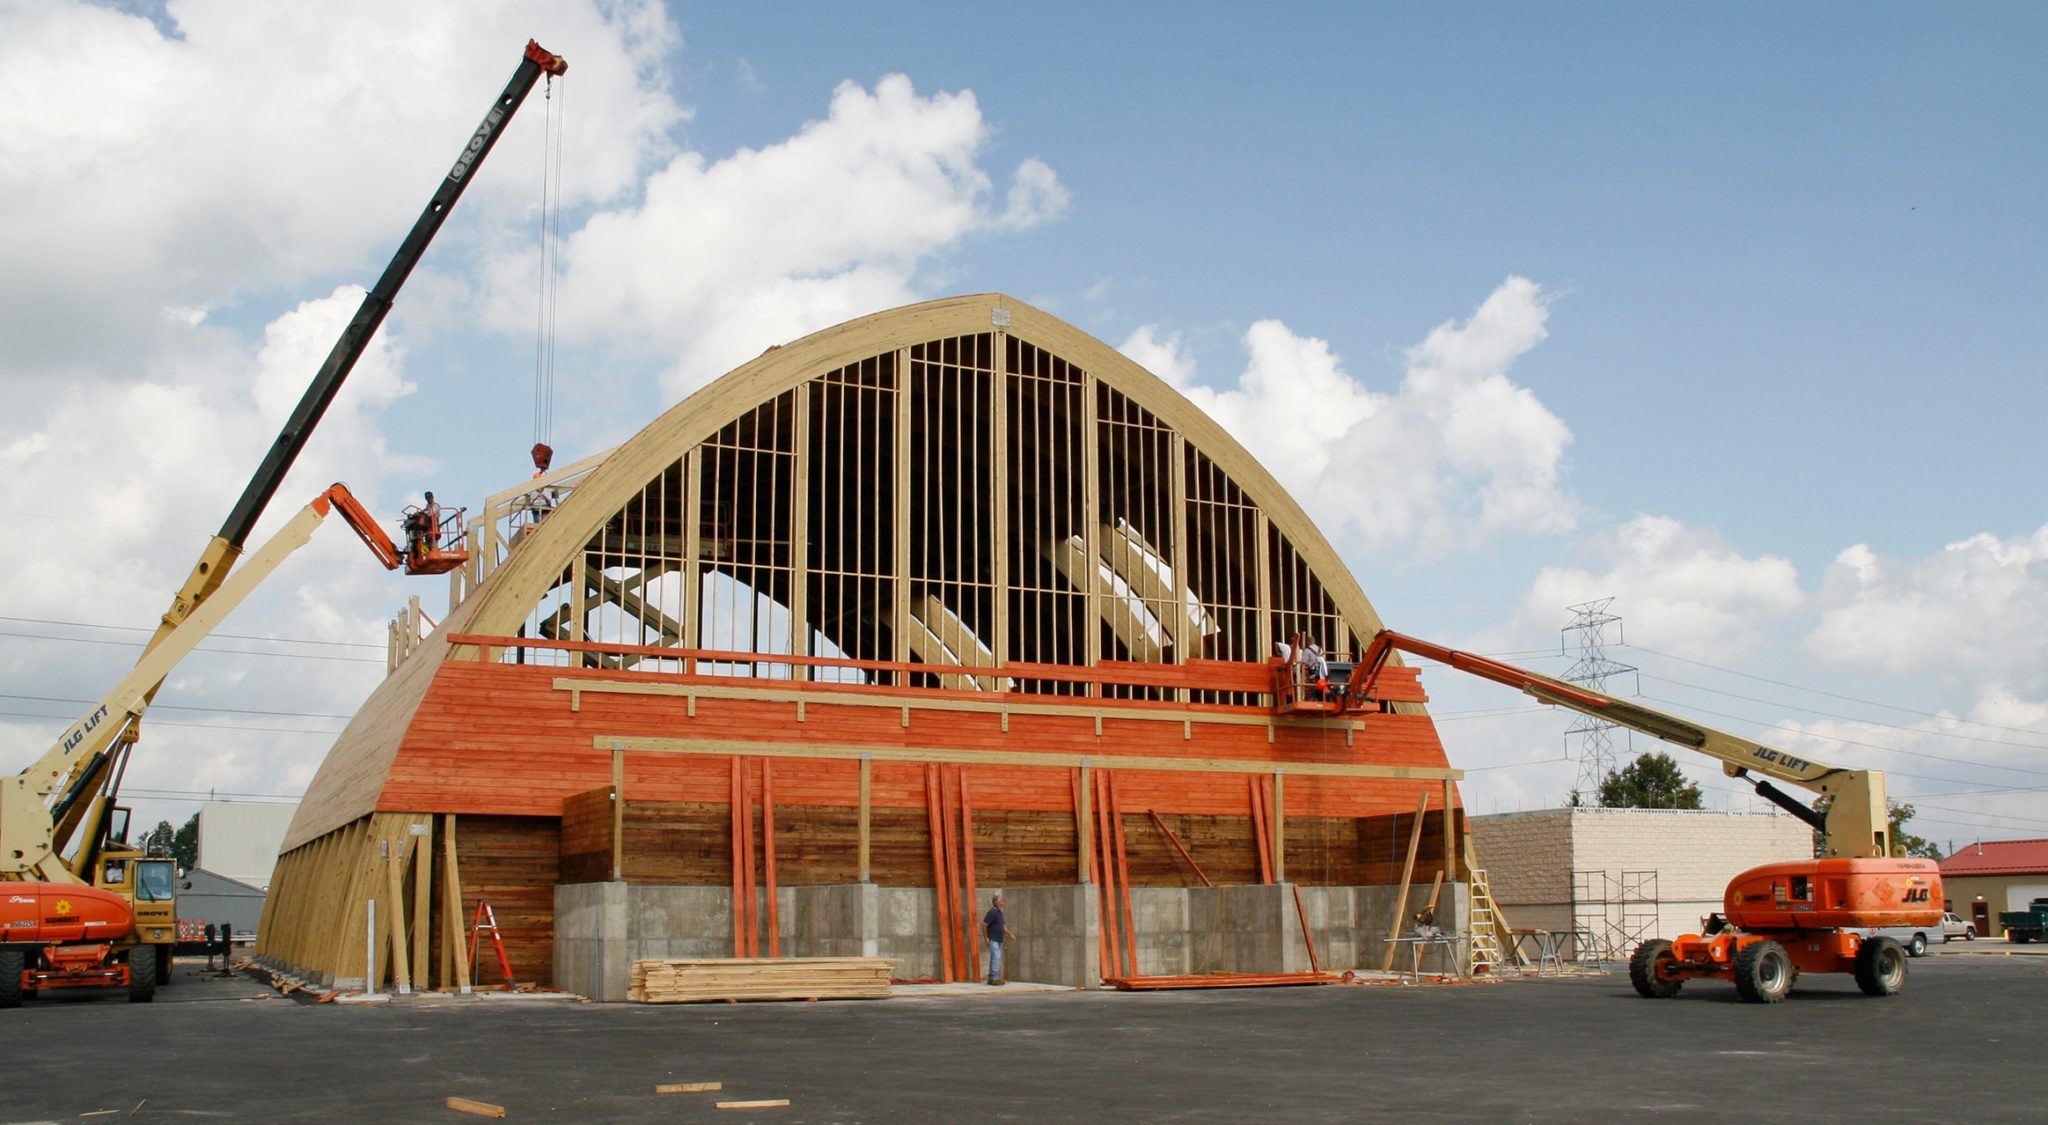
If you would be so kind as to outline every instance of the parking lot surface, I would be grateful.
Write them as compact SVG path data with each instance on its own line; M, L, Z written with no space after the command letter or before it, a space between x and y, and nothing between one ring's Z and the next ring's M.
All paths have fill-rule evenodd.
M8 1059L0 1074L0 1122L210 1118L249 1121L465 1121L444 1103L452 1096L505 1107L507 1120L1032 1121L1449 1120L2039 1121L2048 1098L2042 1023L2048 996L2048 957L2009 955L2001 943L1981 942L1914 960L1901 995L1868 999L1847 976L1806 976L1782 1005L1747 1005L1723 982L1693 982L1673 1001L1639 999L1622 972L1413 987L1390 984L1141 994L985 989L863 1002L661 1006L492 998L311 1005L280 998L250 979L201 979L189 964L153 1004L131 1005L115 994L40 1001L0 1015ZM657 1084L721 1082L719 1092L656 1094ZM716 1101L783 1100L788 1107L720 1111Z

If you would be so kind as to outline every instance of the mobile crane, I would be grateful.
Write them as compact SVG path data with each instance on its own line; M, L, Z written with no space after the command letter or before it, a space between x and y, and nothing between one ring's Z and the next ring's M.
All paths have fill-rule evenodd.
M1609 695L1472 653L1460 652L1390 630L1375 635L1340 687L1333 667L1330 688L1317 700L1285 661L1276 670L1276 688L1284 710L1357 714L1382 710L1374 692L1380 671L1396 649L1515 688L1542 702L1563 707L1715 757L1729 777L1750 781L1757 793L1821 833L1821 857L1764 865L1740 873L1726 888L1722 912L1709 919L1705 933L1643 942L1630 957L1630 979L1638 994L1653 998L1675 997L1688 979L1730 979L1745 1000L1772 1004L1785 998L1800 972L1849 972L1866 995L1889 996L1903 987L1906 953L1892 937L1860 935L1857 928L1934 925L1941 917L1943 899L1938 865L1930 860L1893 857L1883 773L1833 767ZM1771 782L1793 785L1828 798L1822 813Z
M132 1002L147 1002L170 977L170 957L176 938L175 872L169 859L152 857L128 842L128 812L114 803L146 709L174 665L312 533L329 511L338 509L384 564L414 574L447 573L468 556L441 528L409 540L402 554L343 485L321 494L231 575L260 516L388 312L393 300L508 123L542 75L565 75L567 62L529 40L515 72L437 185L430 200L332 349L215 537L208 542L131 672L16 777L0 778L0 1007L14 1007L43 988L125 986Z

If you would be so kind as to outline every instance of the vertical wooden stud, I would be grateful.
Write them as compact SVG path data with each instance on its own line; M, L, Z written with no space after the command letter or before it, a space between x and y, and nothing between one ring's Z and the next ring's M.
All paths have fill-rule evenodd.
M766 925L770 958L779 957L779 909L776 861L775 824L772 782L773 758L764 758L762 762L762 784L764 893L766 906Z
M871 883L871 825L872 769L871 755L863 753L859 762L858 863L861 883Z
M427 814L418 818L410 830L413 849L412 956L413 974L420 991L431 989L430 957L431 953L432 861L432 814Z
M1276 766L1273 772L1273 787L1269 829L1272 839L1274 882L1287 883L1285 861L1285 815L1284 770Z
M791 614L790 652L797 655L811 655L811 608L809 602L809 538L812 470L810 450L812 384L808 380L795 386L793 397L793 443L790 488L791 524L788 534L791 572L788 610ZM794 663L789 669L792 680L811 679L809 666Z
M1075 792L1076 798L1078 882L1085 885L1093 881L1091 877L1093 862L1091 812L1091 786L1090 767L1085 758L1076 774Z
M682 532L684 560L682 570L682 645L687 648L697 647L702 641L700 618L703 577L706 572L702 556L702 445L692 447L685 456ZM683 671L695 671L687 661Z
M625 800L623 792L625 759L625 751L615 744L612 756L611 880L623 881L623 822L625 807Z
M449 944L449 960L452 965L457 989L462 993L470 992L472 986L466 945L463 940L465 923L464 901L459 869L456 813L445 816L443 842L445 867L444 890L445 933Z
M1457 865L1456 835L1457 819L1454 814L1455 784L1451 778L1447 777L1442 780L1442 798L1441 802L1443 865L1449 877L1455 882L1458 876Z

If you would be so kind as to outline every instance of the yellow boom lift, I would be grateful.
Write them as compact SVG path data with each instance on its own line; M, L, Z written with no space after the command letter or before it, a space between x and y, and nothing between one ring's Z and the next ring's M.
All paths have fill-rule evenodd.
M169 859L149 856L128 841L128 811L115 805L129 753L138 739L141 717L172 668L291 553L304 544L329 511L338 509L385 565L415 574L444 573L467 560L459 539L440 528L409 540L402 555L345 487L337 484L319 496L255 553L244 557L244 546L261 514L392 305L392 301L507 124L541 76L566 74L566 61L529 40L515 73L437 185L435 192L333 348L219 531L204 550L133 669L39 758L15 777L0 779L0 1008L14 1007L43 988L125 986L131 1001L149 1001L159 983L168 983L176 933L175 872Z

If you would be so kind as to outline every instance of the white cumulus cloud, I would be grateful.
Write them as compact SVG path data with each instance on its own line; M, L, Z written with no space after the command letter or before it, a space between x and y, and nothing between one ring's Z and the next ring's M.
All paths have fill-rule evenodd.
M998 208L993 177L979 164L990 130L971 91L920 95L905 75L889 75L869 89L849 80L836 88L827 114L784 141L715 159L685 151L649 176L635 205L598 211L566 241L560 319L565 340L631 339L634 351L671 357L665 390L677 397L775 344L855 316L917 300L919 270L975 233L1024 229L1058 217L1069 197L1050 166L1033 158L1021 162ZM505 257L494 274L494 315L507 326L524 325L533 285L529 259Z
M1901 673L1926 672L1990 679L1995 691L2011 686L2038 699L2048 692L2048 644L2042 640L2041 623L2048 620L2048 525L2031 533L2005 538L1982 532L1921 558L1889 559L1860 543L1842 551L1827 572L1819 594L1820 618L1805 642L1810 652L1835 664Z
M1461 547L1504 533L1556 533L1574 527L1579 506L1559 479L1571 431L1532 392L1509 379L1512 363L1544 339L1550 301L1534 281L1511 276L1463 323L1445 322L1407 352L1407 369L1397 390L1375 391L1348 371L1326 341L1296 334L1279 320L1259 320L1243 336L1249 363L1243 372L1221 389L1197 383L1180 337L1147 325L1130 334L1120 350L1187 393L1259 458L1334 538L1372 548L1401 543L1432 552Z
M1797 569L1789 560L1775 556L1747 557L1711 529L1692 528L1671 517L1639 515L1622 525L1596 534L1574 547L1584 564L1545 566L1533 581L1518 614L1525 623L1555 627L1563 607L1612 596L1624 610L1630 637L1653 638L1652 647L1674 650L1707 662L1735 660L1754 652L1781 618L1802 612L1808 600L1799 585Z

